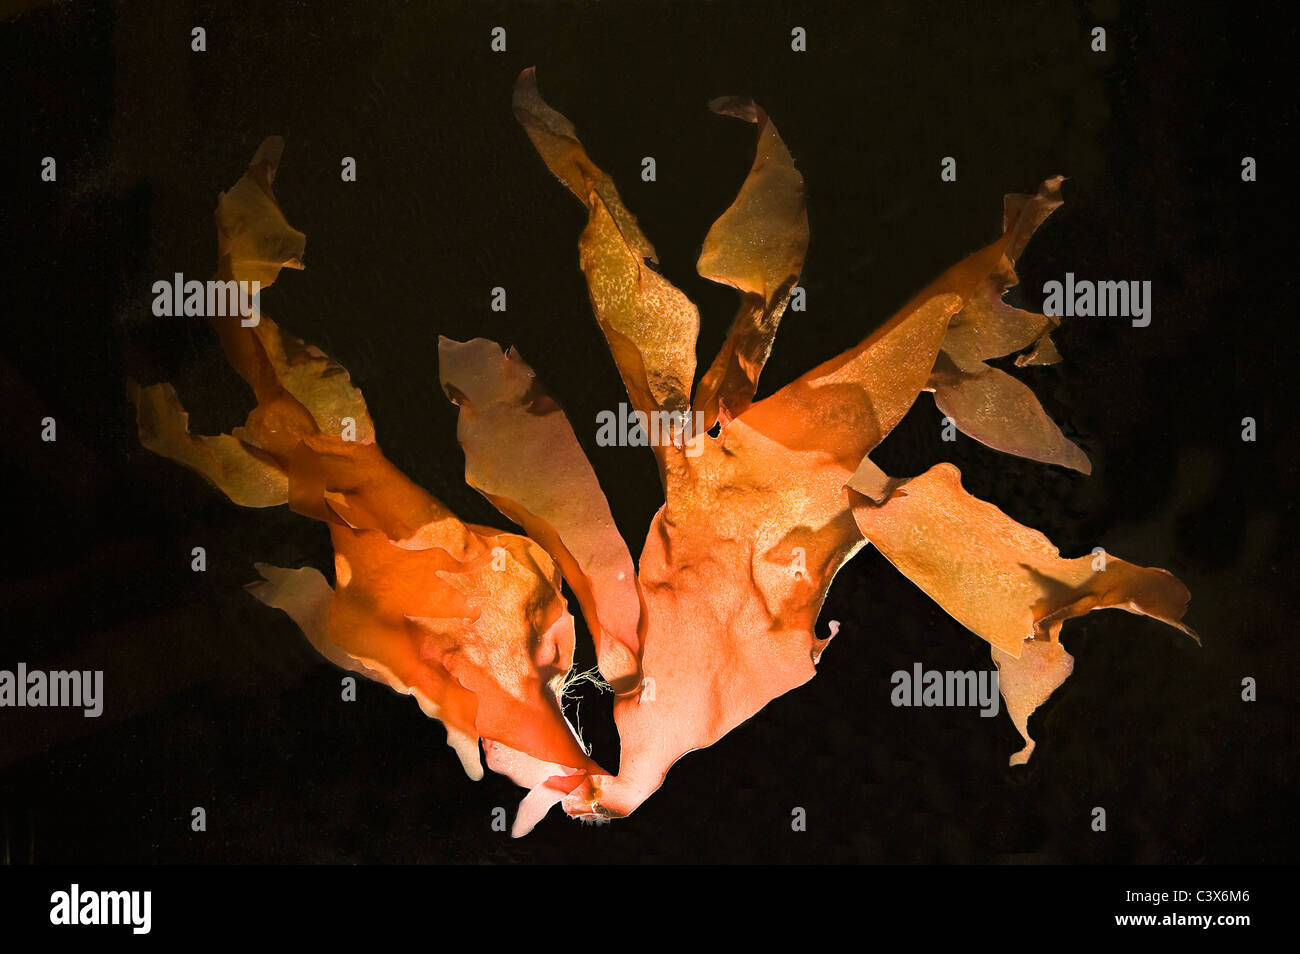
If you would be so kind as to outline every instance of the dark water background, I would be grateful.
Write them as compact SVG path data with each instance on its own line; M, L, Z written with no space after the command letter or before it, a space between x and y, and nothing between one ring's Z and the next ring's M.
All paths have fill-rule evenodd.
M0 356L6 513L0 594L0 667L104 668L108 708L99 721L52 710L0 711L0 795L7 857L15 862L460 861L647 860L1249 862L1294 859L1296 681L1293 406L1287 388L1295 353L1294 189L1282 140L1295 123L1290 89L1276 79L1289 31L1242 6L1142 15L1114 4L1026 3L1009 10L944 4L522 3L38 3L2 21L5 317ZM535 64L545 98L571 118L658 248L665 273L701 306L700 362L708 363L725 335L736 297L693 273L705 231L732 199L752 159L753 128L708 113L714 95L752 94L775 120L809 186L808 313L787 316L762 382L763 396L859 339L944 268L998 235L1002 195L1064 173L1066 202L1028 247L1014 301L1035 307L1043 281L1064 276L1154 282L1154 321L1142 330L1116 319L1067 319L1057 338L1064 364L1022 374L1095 464L1092 478L939 439L938 414L926 394L874 457L890 474L915 474L942 458L960 466L967 489L1044 532L1070 557L1099 546L1135 562L1166 567L1188 584L1203 648L1150 620L1109 611L1066 626L1076 673L1031 723L1040 746L1028 768L1006 767L1020 740L1006 715L890 707L890 674L920 661L931 669L989 668L988 649L869 549L837 577L818 626L842 623L815 679L672 771L664 788L624 823L585 829L555 814L522 842L490 830L490 813L524 794L499 775L470 784L433 723L408 699L366 683L356 704L339 702L339 673L316 656L291 622L243 593L256 562L331 567L327 530L287 510L243 511L188 471L140 449L125 392L126 378L174 381L199 433L237 426L251 403L204 322L152 317L150 284L177 271L206 278L216 260L212 210L266 134L288 139L276 192L290 222L308 235L305 273L285 273L263 303L280 324L340 360L364 392L386 455L468 521L505 525L463 479L453 411L436 382L437 335L487 337L516 346L571 417L635 554L661 498L647 450L596 447L589 421L624 398L575 263L583 210L543 167L509 110L513 78ZM583 731L607 765L618 758L608 695L582 699ZM958 182L939 182L939 157L958 157ZM38 181L44 155L58 157L58 184ZM1258 159L1260 182L1240 182L1241 156ZM1091 26L1108 28L1108 53L1089 51ZM510 52L489 51L489 30L506 26ZM58 444L38 441L44 415L58 419ZM808 53L788 51L794 25L808 28ZM357 157L358 182L340 183L342 156ZM191 573L189 550L207 547L209 571ZM488 309L494 285L508 288L508 313ZM657 157L658 182L639 181L642 156ZM1242 677L1258 679L1259 702L1240 702ZM189 831L193 805L207 808L208 832ZM1108 809L1108 833L1088 828L1095 805ZM808 832L790 832L792 807L807 809ZM207 29L207 53L189 51L194 25ZM1242 417L1258 420L1259 441L1240 441Z

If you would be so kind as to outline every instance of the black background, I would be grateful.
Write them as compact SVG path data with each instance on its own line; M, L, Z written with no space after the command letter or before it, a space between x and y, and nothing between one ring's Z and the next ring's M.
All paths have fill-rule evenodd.
M1262 862L1294 859L1296 662L1290 509L1297 463L1287 381L1295 354L1292 184L1283 142L1295 115L1279 79L1294 37L1280 23L1247 7L1192 4L1152 14L1116 4L562 3L32 3L0 22L3 71L5 324L0 365L6 510L0 667L104 668L107 704L100 720L58 710L0 710L0 784L5 858L13 862L868 861ZM510 112L511 83L530 64L548 101L571 119L658 249L664 272L701 306L700 362L708 363L725 335L736 297L693 273L703 235L733 197L752 160L753 129L704 109L717 94L751 94L774 118L808 184L812 240L803 279L809 311L787 316L761 384L762 396L860 339L941 270L999 234L1001 197L1064 173L1066 202L1031 242L1012 301L1037 308L1043 281L1064 276L1154 282L1154 319L1147 329L1116 319L1066 319L1057 337L1064 364L1019 372L1095 463L1091 478L939 438L938 413L926 394L874 457L890 474L911 475L944 458L960 466L966 487L1076 555L1095 547L1176 573L1189 587L1203 649L1159 623L1118 612L1092 614L1065 627L1076 673L1031 722L1040 745L1027 768L1006 766L1020 739L1004 713L891 707L889 674L900 668L989 668L988 649L868 548L839 574L818 624L842 623L815 679L672 770L664 787L629 819L594 829L553 814L522 841L490 829L492 808L513 809L523 792L498 775L469 783L435 723L406 698L366 683L356 704L339 701L340 674L315 655L291 621L245 594L254 561L331 568L327 530L287 510L244 511L190 472L139 448L124 382L173 380L199 434L240 424L252 401L203 321L152 317L150 284L175 272L206 278L216 262L212 211L266 134L288 139L275 190L289 221L307 234L306 272L285 272L263 303L280 324L340 360L364 392L386 455L468 521L505 524L463 481L454 410L437 386L436 338L485 336L517 347L573 421L635 555L661 498L649 451L594 446L595 414L625 399L575 265L583 209L546 171ZM583 732L606 766L618 760L608 695L582 699ZM509 52L490 52L489 30L507 27ZM789 51L791 27L808 29L808 53ZM940 182L939 159L957 157L958 182ZM491 312L489 290L508 288L509 312ZM38 440L44 415L58 419L58 443ZM58 158L58 182L40 182L40 159ZM341 157L357 158L358 182L340 182ZM1089 50L1092 26L1108 29L1108 52ZM1240 701L1242 677L1258 679L1259 702ZM190 572L190 549L207 548L208 572ZM1240 181L1244 155L1258 159L1259 182ZM657 158L658 182L639 181L644 155ZM1092 807L1107 808L1109 831L1090 831ZM207 52L190 51L191 27L207 29ZM1242 417L1258 420L1258 442L1240 440ZM189 830L194 805L206 807L208 831ZM807 809L808 831L790 831L792 807Z

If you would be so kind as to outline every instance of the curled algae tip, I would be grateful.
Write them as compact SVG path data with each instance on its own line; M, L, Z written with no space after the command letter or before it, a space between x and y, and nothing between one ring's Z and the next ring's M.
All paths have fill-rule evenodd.
M1058 319L1013 308L1003 302L1028 239L1062 202L1060 176L1045 180L1034 194L1005 197L1002 235L950 268L860 342L758 401L757 382L802 271L809 238L803 179L769 115L749 99L722 96L709 108L755 126L755 160L732 202L707 232L697 266L701 276L736 290L740 305L713 363L696 369L697 307L654 266L655 252L609 176L588 156L571 122L543 101L531 67L515 82L513 110L541 160L587 209L578 249L593 313L628 392L617 436L650 449L664 493L635 565L571 423L521 355L486 339L438 340L440 382L457 409L466 480L523 533L466 523L395 467L380 450L363 396L340 365L264 317L254 326L218 316L211 320L232 364L254 391L258 406L233 434L194 436L177 393L167 384L130 388L143 445L198 472L240 506L284 506L327 525L335 554L337 586L315 568L284 569L260 563L252 595L291 616L317 651L333 664L413 696L426 716L440 720L468 775L481 778L484 763L526 789L511 831L524 835L558 803L572 818L599 823L628 815L659 787L678 757L708 747L775 698L808 681L840 621L822 639L813 632L828 589L838 569L867 543L991 648L1008 714L1026 743L1009 761L1022 764L1034 749L1027 718L1069 676L1074 662L1060 642L1063 622L1095 609L1116 608L1153 617L1197 638L1182 621L1189 592L1172 574L1109 557L1064 558L1046 537L965 491L958 468L942 461L915 477L887 476L869 457L925 390L955 427L992 449L1088 473L1089 458L1051 421L1028 386L988 362L1014 354L1018 365L1059 361L1051 336ZM271 189L284 141L264 141L245 175L218 201L219 277L272 284L283 267L301 267L306 238L287 223ZM562 692L574 679L575 622L561 587L567 583L593 638L600 684L611 689L622 755L617 775L597 765L563 711Z

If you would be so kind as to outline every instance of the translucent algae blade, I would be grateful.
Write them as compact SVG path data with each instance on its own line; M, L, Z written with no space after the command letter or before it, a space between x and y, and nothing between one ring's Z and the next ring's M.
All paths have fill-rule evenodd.
M1071 660L1059 646L1060 629L1066 620L1098 609L1117 608L1154 618L1197 638L1182 621L1190 595L1182 583L1165 570L1138 566L1104 553L1065 559L1043 534L1015 522L999 509L968 494L961 485L959 471L950 464L939 464L914 479L881 482L879 469L868 463L848 485L860 489L852 512L863 534L890 562L961 623L993 646L1010 712L1028 744L1019 760L1027 759L1032 747L1025 724L1029 714L1069 675Z
M201 474L237 504L249 507L268 507L288 503L288 478L283 469L256 448L228 434L213 436L192 435L189 431L188 416L171 385L165 383L142 387L131 381L128 394L137 408L137 425L142 445L153 452L177 462Z
M1066 560L1043 534L1015 522L998 508L965 492L956 467L941 463L915 478L899 482L881 505L862 495L852 510L866 540L876 546L891 563L930 595L954 618L999 649L1017 657L1024 639L1055 634L1066 619L1097 609L1113 607L1152 617L1191 634L1181 622L1190 595L1184 586L1164 569L1139 567L1110 555L1088 555Z
M656 260L656 251L640 230L635 218L624 206L612 179L591 160L578 138L576 130L566 117L551 107L542 99L537 85L535 69L530 67L522 71L517 78L513 95L513 111L547 167L580 201L591 207L593 194L610 214L617 230L629 247L641 257Z
M655 791L675 761L688 753L711 745L779 696L811 679L827 642L812 631L833 575L861 543L844 485L850 474L819 448L789 449L748 426L744 415L730 423L719 440L700 436L698 457L685 457L669 473L666 503L653 520L638 566L648 620L642 646L642 689L617 699L614 710L622 749L618 777L594 777L565 798L564 809L574 815L628 814Z
M1016 309L1002 301L1007 291L1019 282L1013 266L1036 230L1062 203L1060 191L1062 176L1046 180L1035 195L1007 195L1004 200L1003 226L1005 243L1003 254L951 322L927 389L932 390L939 410L964 433L992 449L1089 473L1092 468L1085 453L1061 433L1059 427L1049 418L1031 389L1011 375L985 362L1031 347L1032 351L1017 358L1017 364L1050 364L1060 359L1049 335L1058 323L1057 318Z
M1025 746L1009 758L1009 765L1025 764L1031 756L1036 744L1029 734L1028 721L1030 715L1060 687L1073 671L1073 659L1057 639L1035 639L1024 641L1019 657L1008 654L995 647L991 648L992 657L999 670L999 689L1006 702L1008 715L1025 741Z
M277 136L264 139L251 161L247 172L231 189L220 197L217 214L220 271L239 281L258 281L262 288L271 287L283 267L301 269L305 243L305 235L288 224L274 196L273 183L283 155L284 140Z
M706 431L719 419L725 425L750 406L764 362L768 358L782 316L803 266L809 235L803 179L781 137L764 111L750 100L731 97L714 100L709 107L721 115L733 116L758 125L758 141L754 163L734 202L713 225L706 238L697 269L703 277L738 288L743 300L721 351L700 382L695 401L696 410L703 412Z
M635 409L644 413L687 414L695 370L695 345L699 327L699 315L693 303L648 264L655 261L655 252L619 196L611 179L589 159L570 122L541 99L533 70L522 71L514 90L514 111L546 165L588 208L588 221L579 243L581 267L586 276L593 309Z
M764 400L755 403L740 417L752 428L791 449L818 449L831 456L850 473L902 419L928 381L952 317L960 310L1002 255L1005 238L972 255L937 278L858 345L812 369Z
M1007 240L1003 258L991 271L975 294L953 321L944 342L944 351L962 369L977 373L979 362L1009 355L1046 340L1059 323L1057 318L1013 308L1002 299L1019 281L1014 266L1036 231L1063 203L1061 188L1065 178L1057 176L1045 180L1035 195L1007 194L1003 203L1003 232Z
M459 408L458 436L466 457L466 481L548 550L573 588L596 639L597 656L602 676L619 692L636 686L640 646L641 604L633 560L615 524L603 491L564 413L542 389L530 367L512 350L503 353L496 343L479 338L462 344L442 337L439 348L441 384Z
M1091 473L1091 465L1085 453L1065 436L1044 410L1031 389L1012 375L986 364L978 374L961 371L945 354L941 353L927 386L933 390L935 403L941 413L950 419L968 436L996 450L1046 463L1062 465L1086 474Z

